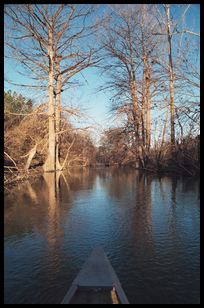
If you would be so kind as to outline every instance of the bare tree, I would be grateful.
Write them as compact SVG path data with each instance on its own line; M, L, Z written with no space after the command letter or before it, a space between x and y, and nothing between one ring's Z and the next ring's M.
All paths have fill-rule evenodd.
M104 25L103 31L106 31L103 40L103 45L106 52L106 58L109 64L104 64L103 70L109 78L108 85L103 88L113 90L115 103L114 110L129 104L132 104L131 112L132 112L135 136L135 148L137 160L144 166L144 158L151 145L151 101L152 91L151 86L154 86L155 80L153 83L152 74L152 65L156 46L158 45L158 41L152 35L152 31L157 27L157 21L151 12L152 8L141 5L132 5L125 8L118 6L111 6L115 14L108 24ZM128 111L125 107L124 112Z
M159 26L157 30L152 32L155 35L164 36L163 43L165 46L165 36L168 49L168 63L162 62L160 58L160 64L168 71L169 79L169 96L170 118L170 128L171 144L175 146L175 136L176 132L175 123L175 102L178 89L183 87L183 82L186 78L190 78L186 74L185 78L182 72L183 77L181 79L181 70L183 70L181 62L185 62L183 55L187 53L187 51L182 44L182 39L184 34L194 34L199 38L199 33L185 29L184 21L187 13L191 9L191 4L179 6L178 4L176 8L179 13L176 19L172 17L171 10L172 6L169 4L163 4L164 17L160 9L157 10L159 22ZM176 117L178 120L178 113ZM189 46L188 49L192 47ZM177 50L177 52L174 51ZM182 94L185 95L185 93Z
M33 78L43 80L47 82L48 92L48 110L49 132L49 142L48 155L43 167L45 171L61 170L59 159L59 144L61 101L61 93L66 85L72 77L82 70L92 65L97 62L93 58L95 54L95 49L87 45L83 47L85 37L87 38L93 30L93 25L87 27L86 18L93 12L93 7L88 5L84 6L68 4L54 5L28 5L21 6L9 5L5 7L6 16L13 22L11 30L13 37L8 41L7 46L13 51L12 55L19 61L33 74ZM15 42L20 40L22 43L20 46Z
M171 142L173 146L175 143L175 134L174 115L175 111L174 104L174 75L173 71L172 52L172 43L171 39L172 35L171 33L170 14L170 5L168 4L165 5L166 18L167 22L166 23L167 32L169 48L169 84L170 102L170 107L171 119L170 123L171 127Z
M54 99L53 95L54 89L54 65L53 42L54 31L52 21L46 5L40 6L25 5L21 6L9 5L5 7L5 13L7 17L12 23L12 27L11 29L13 34L12 41L7 43L8 47L12 50L17 60L21 62L30 72L34 73L36 78L47 80L48 84L48 104L49 138L49 143L48 156L44 166L45 171L55 171L55 120ZM20 40L20 46L15 42Z

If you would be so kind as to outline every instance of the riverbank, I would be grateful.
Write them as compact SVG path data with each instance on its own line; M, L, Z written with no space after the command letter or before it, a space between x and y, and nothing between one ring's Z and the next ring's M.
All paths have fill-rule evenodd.
M200 170L198 166L197 165L194 169L183 166L182 165L179 169L177 166L160 166L160 168L154 166L150 166L142 168L135 168L132 166L125 165L119 166L114 165L110 165L105 167L106 168L111 168L113 167L118 169L129 168L131 169L140 171L140 172L148 175L148 174L156 176L180 176L195 177L200 176ZM27 171L21 169L14 171L10 171L4 172L4 185L5 191L9 191L14 187L28 180L31 181L35 180L42 176L44 171L43 172L43 167L39 166L38 167L32 168ZM84 168L84 167L80 165L81 166L73 166L68 169L71 170L77 168ZM97 166L86 166L85 168L97 169ZM98 168L102 168L101 166Z
M35 167L37 168L32 168L27 171L23 170L9 171L4 172L4 187L6 191L8 191L12 188L26 181L27 180L32 181L38 178L43 175L43 171L42 167Z

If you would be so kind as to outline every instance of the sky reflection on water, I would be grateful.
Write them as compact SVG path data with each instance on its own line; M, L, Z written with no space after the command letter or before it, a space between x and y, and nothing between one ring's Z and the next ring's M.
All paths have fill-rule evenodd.
M74 277L87 257L95 246L102 245L119 277L131 303L142 304L146 303L150 304L159 303L180 304L199 303L200 292L199 288L200 274L200 218L199 195L199 181L194 179L187 179L164 177L160 178L140 174L134 170L105 168L96 170L90 169L76 170L68 174L62 174L56 178L54 174L48 174L32 185L28 182L5 197L5 267L4 274L5 304L34 303L60 303Z

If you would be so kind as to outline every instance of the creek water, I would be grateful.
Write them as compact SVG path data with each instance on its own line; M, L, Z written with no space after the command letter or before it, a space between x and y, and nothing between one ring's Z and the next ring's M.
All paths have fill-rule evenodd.
M131 169L116 169L112 168L94 169L84 169L72 170L61 175L46 174L34 183L27 182L5 194L4 201L4 214L5 218L4 235L4 304L49 304L60 303L76 275L94 247L99 246L103 247L122 284L124 290L131 304L200 304L200 218L199 179L168 177L159 177L143 174Z

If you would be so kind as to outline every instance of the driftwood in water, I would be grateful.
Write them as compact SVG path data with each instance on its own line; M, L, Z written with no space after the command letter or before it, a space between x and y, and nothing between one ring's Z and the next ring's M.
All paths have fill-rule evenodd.
M9 154L4 151L4 153L9 159L10 160L5 160L4 158L4 164L6 161L6 165L4 165L4 168L9 168L7 169L14 168L16 169L14 170L18 170L18 168L16 163L12 157L11 159L11 156Z

